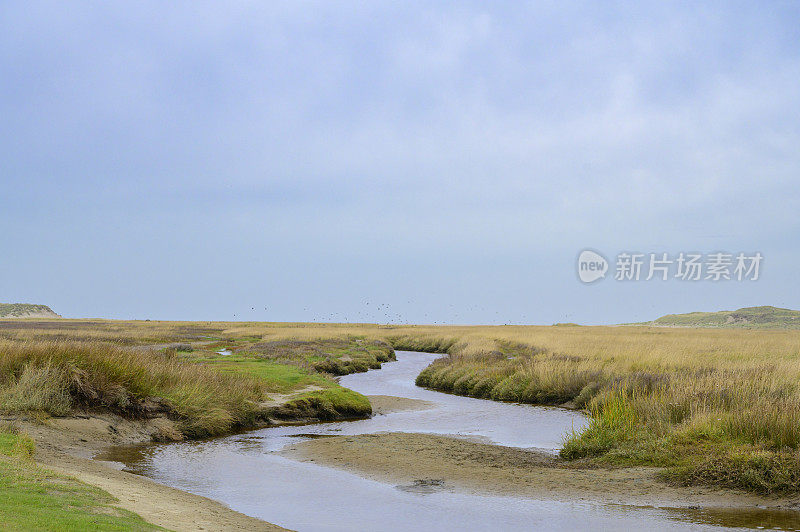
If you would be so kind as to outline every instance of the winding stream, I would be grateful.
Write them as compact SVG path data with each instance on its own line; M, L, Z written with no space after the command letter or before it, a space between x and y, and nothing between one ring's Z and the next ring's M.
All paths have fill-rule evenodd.
M439 491L421 493L366 479L355 474L310 463L299 462L274 454L288 444L319 435L365 434L385 431L424 432L465 437L502 445L557 451L566 432L583 427L586 421L581 414L567 410L497 402L450 395L415 387L414 381L419 372L439 355L398 351L397 362L384 364L383 369L342 377L341 384L366 395L388 395L432 402L430 409L394 412L359 421L270 428L208 441L166 444L115 450L102 458L125 463L126 470L147 476L165 484L223 502L235 510L299 531L408 530L719 530L733 527L793 529L800 524L793 512L785 516L763 511L724 511L664 509L606 505L582 501L566 502L476 495Z

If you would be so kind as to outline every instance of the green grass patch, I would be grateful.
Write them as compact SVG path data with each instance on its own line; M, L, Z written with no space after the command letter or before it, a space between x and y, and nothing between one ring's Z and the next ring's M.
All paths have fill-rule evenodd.
M0 432L0 455L10 457L26 460L32 459L35 449L34 440L26 434L21 434L17 432Z
M336 386L334 381L310 369L301 366L278 362L274 360L243 355L231 355L209 358L198 358L198 362L205 364L225 374L238 375L243 374L259 379L265 383L265 387L269 392L284 393L297 389L313 385L325 387Z
M308 416L325 421L331 421L340 419L368 417L372 412L372 408L367 398L361 394L337 385L330 388L303 393L289 402L286 406L289 410L295 409L308 412Z
M59 476L36 467L0 459L0 529L26 531L83 531L87 530L138 531L164 530L149 524L137 515L114 506L115 499L103 491L66 477Z
M286 419L317 419L325 421L369 416L372 412L370 403L365 396L341 386L331 378L312 369L285 361L281 362L271 359L237 354L212 358L199 359L203 364L208 364L222 372L233 374L246 374L264 381L268 389L274 393L289 394L295 391L299 393L290 399L283 407L271 411L270 416ZM320 388L312 391L301 392L308 387Z
M15 531L74 531L97 530L122 531L141 531L164 530L146 522L138 515L115 506L116 499L102 490L82 483L74 479L53 473L36 465L32 460L34 444L32 439L24 434L6 431L0 433L0 529Z

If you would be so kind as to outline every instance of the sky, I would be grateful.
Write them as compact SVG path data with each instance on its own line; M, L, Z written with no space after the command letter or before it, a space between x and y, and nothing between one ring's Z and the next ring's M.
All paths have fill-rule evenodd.
M47 2L25 0L0 2L0 301L47 304L66 317L141 319L503 324L614 323L649 320L664 314L765 305L800 309L800 2L307 2L303 1ZM764 256L757 281L614 280L616 261L619 253L759 252ZM577 256L584 248L600 252L611 263L606 277L588 285L577 278Z

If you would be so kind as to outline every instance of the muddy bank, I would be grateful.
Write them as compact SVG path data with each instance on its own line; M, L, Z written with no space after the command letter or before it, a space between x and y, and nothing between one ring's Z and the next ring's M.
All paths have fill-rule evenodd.
M245 427L249 430L271 426L288 425L300 425L327 422L348 421L368 419L374 413L368 400L352 403L336 404L324 395L324 389L323 394L297 397L297 394L279 397L278 401L283 401L281 405L266 407L263 412L263 422L251 427Z
M172 530L235 530L274 531L287 530L269 523L237 512L216 501L162 485L143 477L118 470L119 464L95 461L91 457L113 446L147 443L175 430L168 419L129 420L113 414L88 414L78 416L38 421L21 416L3 416L0 421L10 422L34 438L36 445L35 461L42 467L77 479L106 491L119 500L118 506L135 513L151 523Z
M165 417L142 419L129 419L110 413L85 413L67 417L53 417L40 420L23 415L8 415L0 417L0 422L6 422L15 425L34 439L38 451L59 452L82 458L90 458L98 452L111 446L166 441L181 440L182 436L172 421Z
M384 415L396 412L426 410L435 408L435 403L423 400L404 397L400 397L385 395L366 395L372 407L373 415Z
M350 436L336 436L299 442L284 449L280 454L295 459L343 469L406 489L435 489L567 501L582 500L616 504L670 507L746 508L755 506L798 509L800 498L768 498L736 491L697 487L689 489L667 485L657 478L658 469L641 467L616 469L584 468L562 462L550 454L538 451L493 445L438 435L409 433L381 433Z

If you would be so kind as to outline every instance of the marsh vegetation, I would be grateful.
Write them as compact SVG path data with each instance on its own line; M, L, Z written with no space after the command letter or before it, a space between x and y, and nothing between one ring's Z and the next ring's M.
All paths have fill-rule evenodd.
M293 405L272 415L333 419L370 413L365 397L341 388L331 376L376 366L392 357L391 348L448 354L420 373L417 383L439 391L489 399L584 409L591 417L589 428L568 436L561 454L564 459L612 467L642 465L665 467L664 478L672 482L740 488L761 493L797 493L800 482L800 330L736 330L633 327L477 327L191 322L139 322L62 320L24 321L0 322L3 409L37 409L57 416L81 404L130 412L155 407L168 408L186 437L223 433L258 420L271 395ZM232 351L230 357L216 354L222 347ZM41 386L41 382L65 382L69 385ZM175 348L177 343L191 346L191 350Z

